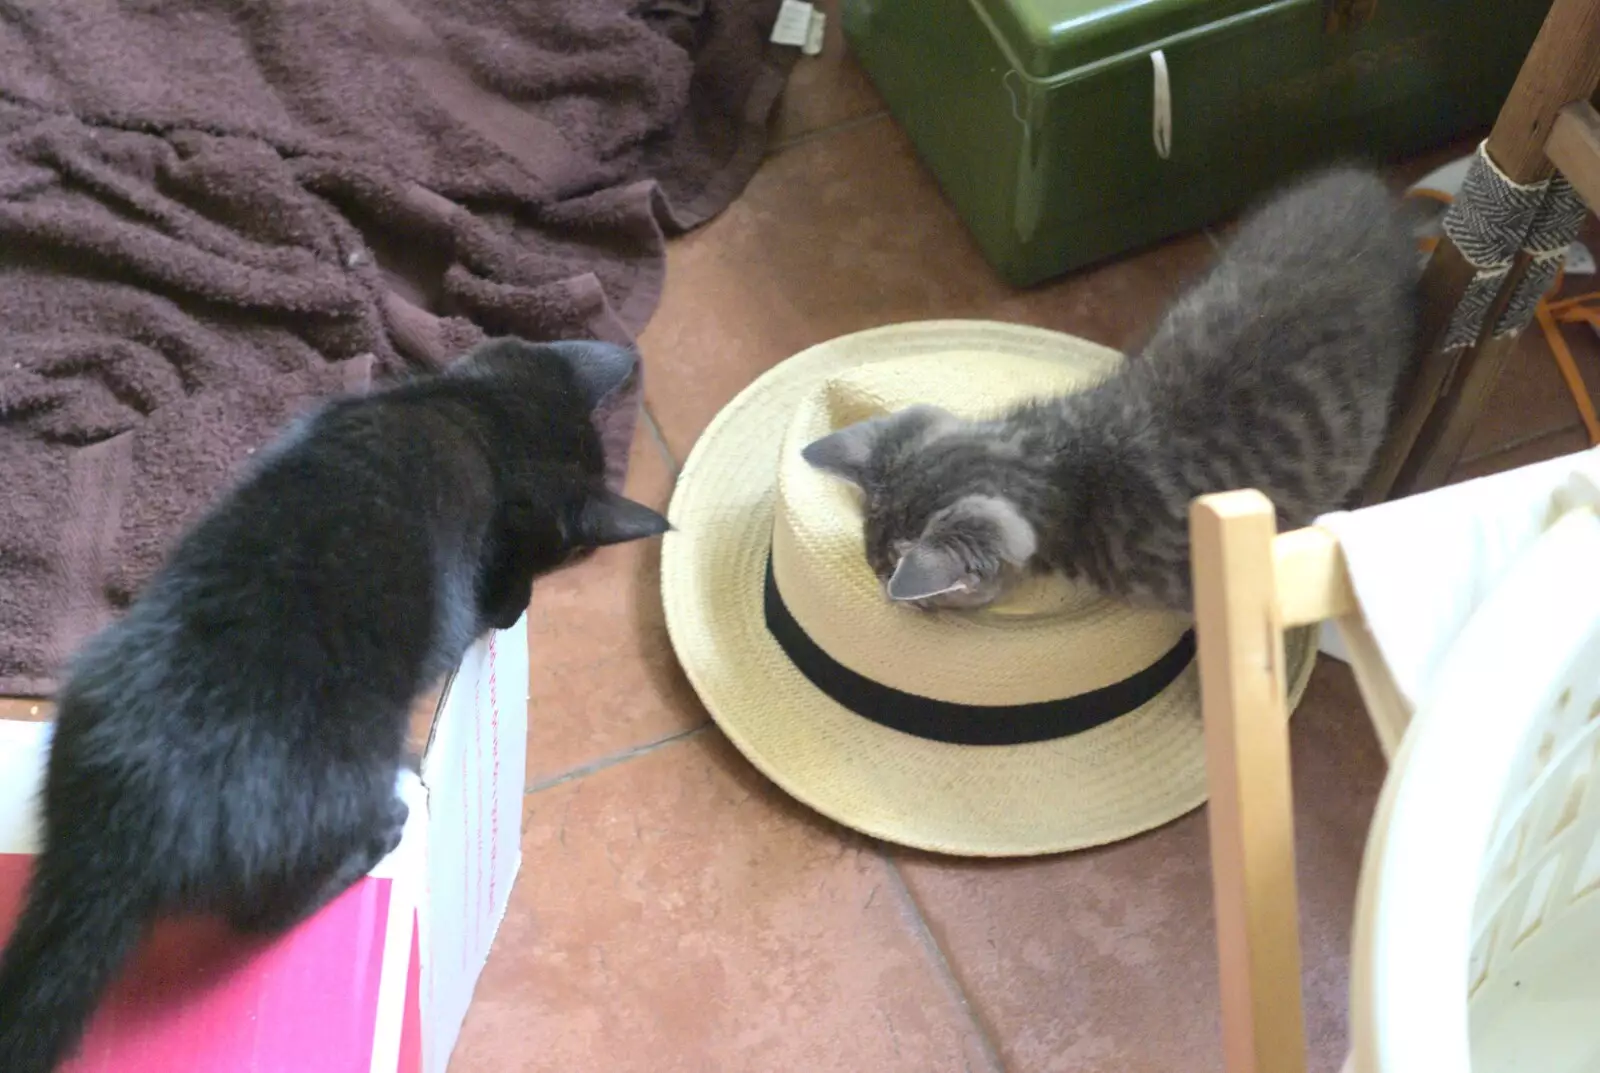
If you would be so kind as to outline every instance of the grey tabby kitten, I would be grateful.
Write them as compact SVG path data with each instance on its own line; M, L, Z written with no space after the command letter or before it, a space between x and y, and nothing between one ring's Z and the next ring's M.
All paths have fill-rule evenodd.
M890 599L925 607L975 608L990 603L1027 570L1054 570L1136 603L1186 610L1192 606L1187 511L1194 496L1252 486L1272 498L1283 526L1298 526L1347 503L1362 482L1385 435L1396 383L1412 354L1419 313L1419 256L1404 212L1378 175L1342 167L1316 174L1276 194L1247 217L1210 272L1173 303L1144 347L1101 384L1071 396L1031 402L992 420L967 421L931 406L916 407L847 427L805 447L806 460L863 490L866 552Z

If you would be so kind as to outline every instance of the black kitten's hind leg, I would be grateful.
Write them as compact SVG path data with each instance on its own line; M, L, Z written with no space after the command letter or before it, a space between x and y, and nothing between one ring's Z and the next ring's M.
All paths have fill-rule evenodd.
M320 911L365 876L399 845L409 813L409 807L397 797L391 799L388 810L368 837L358 840L332 872L292 884L278 885L261 893L253 905L227 913L229 924L240 933L258 935L277 935L291 930Z

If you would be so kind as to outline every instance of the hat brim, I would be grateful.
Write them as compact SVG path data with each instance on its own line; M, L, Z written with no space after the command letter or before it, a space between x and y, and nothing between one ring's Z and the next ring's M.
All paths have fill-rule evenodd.
M1142 707L1092 730L1054 741L1014 746L963 746L924 740L864 719L825 696L793 666L765 627L763 592L783 428L805 394L834 373L874 360L945 352L1054 353L1066 359L1103 348L1068 335L1024 326L972 321L929 321L869 330L820 344L769 370L726 406L701 436L682 469L668 513L676 529L663 540L662 593L668 632L685 673L718 726L758 770L799 801L847 827L890 842L944 854L987 857L1039 855L1108 844L1161 826L1199 807L1206 799L1205 755L1196 664L1191 664L1167 689ZM1306 687L1316 656L1315 630L1301 629L1286 637L1291 711Z

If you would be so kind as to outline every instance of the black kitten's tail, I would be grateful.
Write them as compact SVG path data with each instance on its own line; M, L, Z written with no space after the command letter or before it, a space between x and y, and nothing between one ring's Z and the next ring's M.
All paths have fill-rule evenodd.
M38 858L23 911L0 961L0 1069L7 1073L51 1073L77 1045L104 991L141 940L148 924L145 900L134 877L118 875L88 875L62 867L62 855L47 848Z

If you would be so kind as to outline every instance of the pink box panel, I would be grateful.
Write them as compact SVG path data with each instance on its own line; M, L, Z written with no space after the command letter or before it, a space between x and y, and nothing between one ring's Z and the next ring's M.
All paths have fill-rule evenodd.
M168 922L160 925L100 1007L78 1057L61 1070L68 1073L370 1073L379 987L392 881L367 878L291 934L270 942L246 940L211 921ZM0 854L0 937L8 936L14 924L31 860L27 855Z

